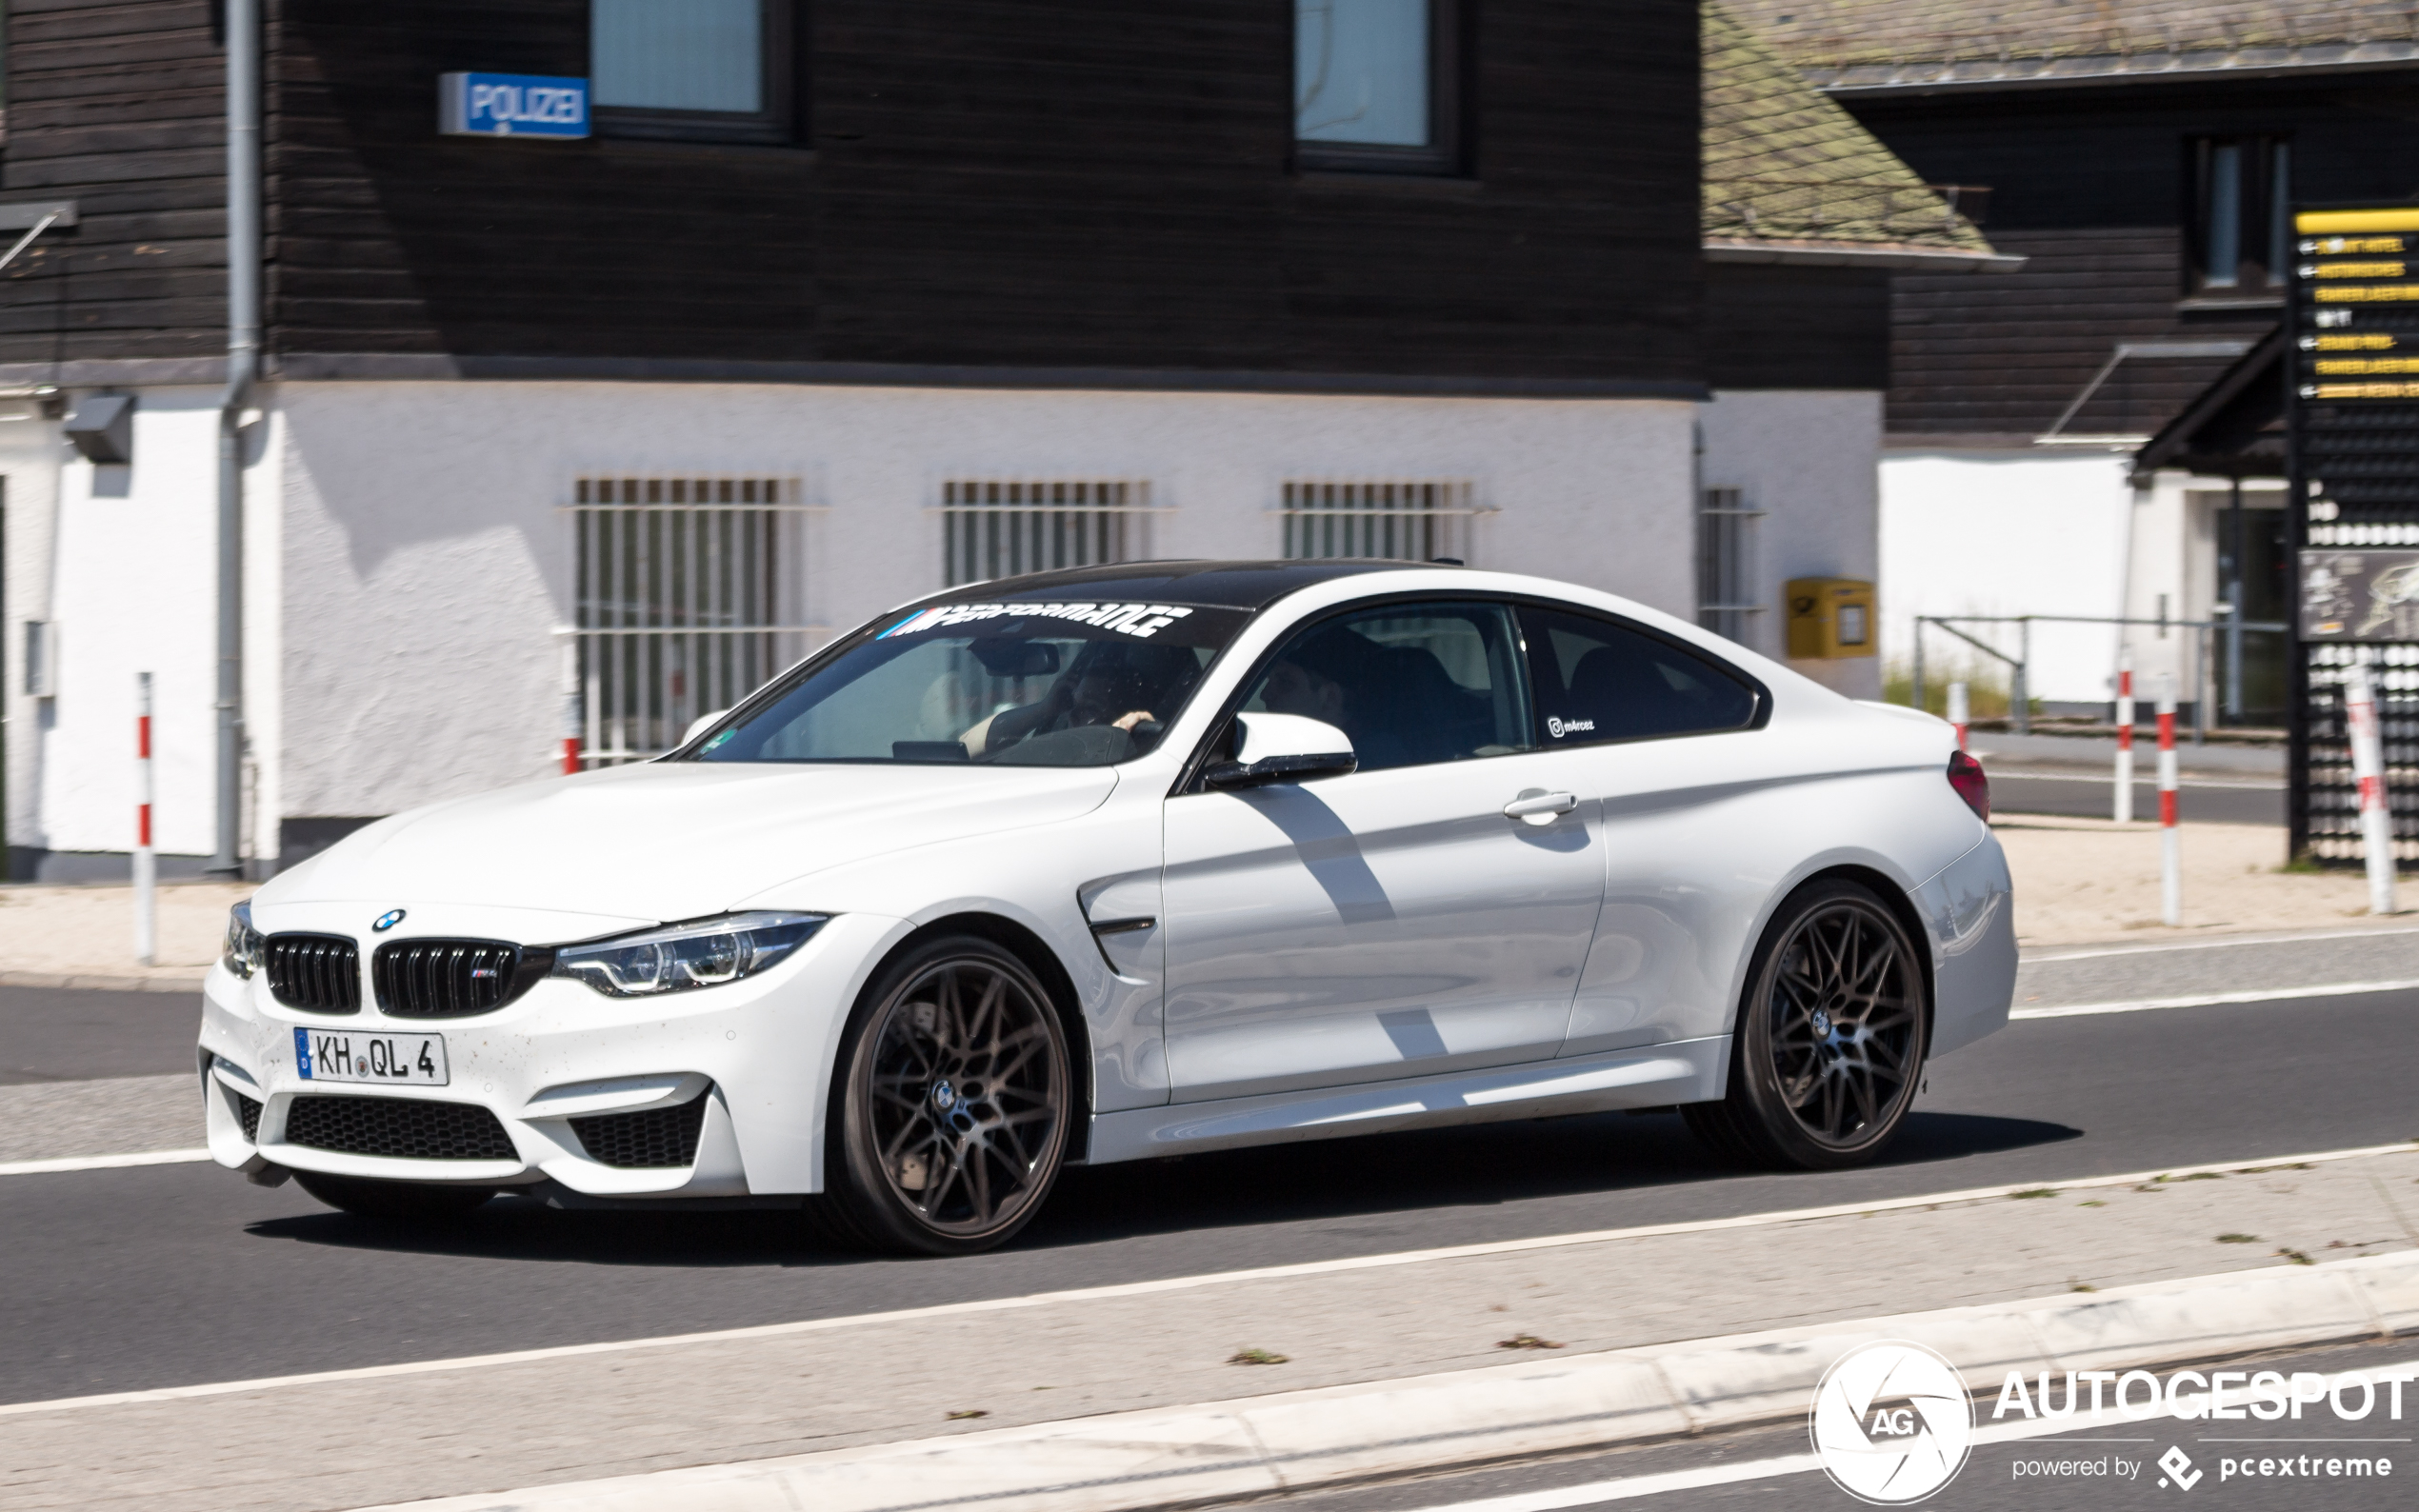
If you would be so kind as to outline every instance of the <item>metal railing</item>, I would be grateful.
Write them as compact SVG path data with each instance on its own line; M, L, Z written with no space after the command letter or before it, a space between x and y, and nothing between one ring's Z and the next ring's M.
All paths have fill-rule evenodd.
M1910 702L1917 710L1925 707L1925 627L1931 627L2007 665L2010 672L2010 728L2016 734L2030 733L2029 677L2031 655L2031 627L2037 623L2155 627L2163 637L2169 629L2191 631L2192 743L2205 744L2211 692L2209 673L2215 661L2214 634L2222 629L2229 632L2231 653L2227 659L2229 687L2225 696L2228 712L2238 718L2241 713L2242 636L2246 633L2284 633L2289 627L2280 623L2240 621L2230 614L2223 619L2198 621L2064 615L1986 616L1982 615L1915 616L1913 636ZM2019 648L2014 656L1955 627L1960 626L2016 625Z

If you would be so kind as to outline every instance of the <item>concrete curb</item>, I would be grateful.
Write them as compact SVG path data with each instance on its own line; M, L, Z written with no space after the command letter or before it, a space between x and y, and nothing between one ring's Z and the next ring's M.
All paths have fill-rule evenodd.
M2120 1369L2419 1331L2419 1250L2310 1266L2284 1266L2079 1294L1670 1343L1463 1371L512 1491L402 1503L382 1512L900 1512L944 1506L991 1512L1133 1512L1269 1495L1369 1478L1654 1439L1802 1416L1828 1365L1852 1347L1885 1337L1926 1343L1958 1365L1974 1390L1987 1391L2009 1370Z
M76 973L65 974L0 971L0 986L88 990L141 991L180 994L200 992L207 976L206 969L190 977L165 978Z

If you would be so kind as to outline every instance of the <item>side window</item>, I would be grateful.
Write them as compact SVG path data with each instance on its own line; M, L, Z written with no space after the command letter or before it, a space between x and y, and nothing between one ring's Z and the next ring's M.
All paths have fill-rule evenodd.
M1538 719L1547 747L1743 727L1754 719L1757 695L1749 686L1709 659L1607 619L1525 606L1520 612L1537 700Z
M1513 753L1534 747L1512 613L1507 606L1481 603L1386 605L1318 623L1297 633L1258 676L1242 706L1245 710L1299 714L1334 724L1349 736L1364 771Z

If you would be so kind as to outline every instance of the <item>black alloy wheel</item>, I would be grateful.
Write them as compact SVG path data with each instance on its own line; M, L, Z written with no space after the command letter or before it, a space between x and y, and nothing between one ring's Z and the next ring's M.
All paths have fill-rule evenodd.
M486 1204L495 1193L491 1187L423 1184L359 1178L298 1170L293 1173L299 1185L321 1203L357 1216L385 1220L427 1222L461 1217Z
M1928 1042L1928 981L1913 942L1898 917L1869 888L1842 879L1825 879L1803 887L1782 905L1759 945L1733 1041L1729 1090L1725 1100L1684 1108L1690 1128L1727 1156L1768 1166L1831 1170L1869 1163L1902 1127L1920 1082Z
M886 966L862 998L843 1045L833 1105L825 1194L807 1207L828 1236L856 1247L939 1255L974 1253L1002 1243L1032 1218L1056 1179L1070 1134L1072 1077L1065 1030L1047 988L1016 955L979 936L954 936L930 942Z

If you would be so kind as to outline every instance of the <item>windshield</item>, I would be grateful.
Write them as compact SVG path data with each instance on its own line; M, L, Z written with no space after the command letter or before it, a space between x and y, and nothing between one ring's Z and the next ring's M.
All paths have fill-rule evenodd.
M692 759L713 762L870 762L1093 766L1124 762L1154 748L1212 660L1249 617L1241 610L1192 606L1080 603L941 605L911 615L812 668L766 704L709 739Z

